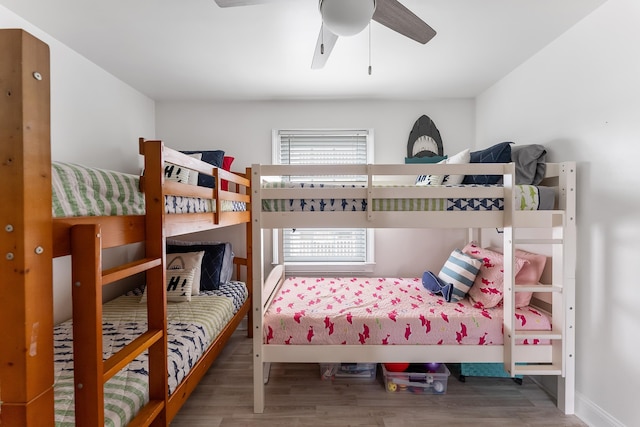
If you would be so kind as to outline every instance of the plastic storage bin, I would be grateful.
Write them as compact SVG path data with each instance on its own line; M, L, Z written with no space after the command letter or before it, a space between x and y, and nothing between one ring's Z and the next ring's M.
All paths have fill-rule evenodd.
M425 367L421 365L410 365L407 371L401 372L392 372L387 370L383 363L382 365L384 380L384 384L387 391L391 393L400 392L408 392L418 394L446 394L448 379L450 372L443 362L438 368L436 372L427 372Z
M376 372L377 364L373 363L320 363L320 369L321 379L326 380L339 380L346 379L351 380L374 381L376 378Z

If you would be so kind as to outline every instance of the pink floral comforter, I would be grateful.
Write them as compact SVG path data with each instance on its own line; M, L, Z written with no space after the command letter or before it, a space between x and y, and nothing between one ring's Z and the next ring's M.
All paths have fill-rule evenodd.
M290 277L285 280L267 311L264 320L264 343L269 344L367 344L494 345L503 343L502 326L503 310L501 305L491 309L475 308L467 298L459 302L449 304L440 296L433 295L423 287L420 278L316 278ZM550 319L544 314L529 306L515 310L516 329L531 330L551 330ZM538 344L524 341L524 344Z

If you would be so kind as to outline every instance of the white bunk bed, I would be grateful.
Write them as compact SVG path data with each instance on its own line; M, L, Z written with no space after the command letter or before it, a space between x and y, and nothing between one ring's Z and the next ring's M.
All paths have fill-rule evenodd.
M549 375L558 377L558 407L568 414L574 413L574 367L575 351L574 338L575 252L575 162L547 163L545 177L541 185L553 187L555 191L554 209L550 210L516 210L515 164L409 165L306 166L252 165L252 207L254 262L254 356L254 412L262 413L265 405L265 381L270 362L418 362L435 361L452 363L475 362L503 363L506 371L512 375ZM279 265L265 275L263 239L266 230L296 227L435 228L461 228L470 230L470 237L482 229L501 228L504 259L503 343L498 345L301 345L267 344L263 319L278 289L285 280L285 268ZM547 284L514 285L515 248L520 245L546 245L550 256L551 276ZM377 210L380 206L403 205L387 201L429 199L490 198L504 199L499 210L443 211ZM399 177L416 176L426 174L503 175L503 186L403 186L381 185ZM514 325L515 291L533 292L537 306L548 313L552 326L551 330L520 331ZM266 185L277 177L306 176L357 175L368 177L365 185L346 188L323 188L317 185L300 188ZM318 199L358 199L364 208L358 211L265 211L266 207L278 201ZM542 345L521 345L525 339L539 339ZM376 203L383 198L385 203Z

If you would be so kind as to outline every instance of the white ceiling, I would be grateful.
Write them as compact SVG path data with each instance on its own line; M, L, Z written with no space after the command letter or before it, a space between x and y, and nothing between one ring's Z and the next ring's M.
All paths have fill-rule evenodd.
M320 26L317 0L276 1L270 4L220 9L213 0L0 0L3 5L136 89L156 100L180 100L247 99L256 100L301 99L419 99L474 97L500 79L607 0L400 0L403 4L433 27L439 34L424 46L374 22L371 26L373 75L368 75L368 30L352 37L339 39L324 69L311 71L310 66Z

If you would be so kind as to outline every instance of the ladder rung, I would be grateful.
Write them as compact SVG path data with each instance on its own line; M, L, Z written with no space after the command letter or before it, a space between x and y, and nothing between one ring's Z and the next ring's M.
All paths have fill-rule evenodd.
M517 330L515 333L515 339L525 339L532 340L530 339L551 340L562 340L562 333L558 331L530 330Z
M109 269L104 270L102 275L103 285L109 284L121 279L126 278L145 271L157 266L161 265L161 258L145 258L143 259L125 264Z
M517 228L526 228L530 229L537 228L546 228L563 226L564 218L564 211L553 210L555 211L515 211L513 217L513 226Z
M513 375L562 375L562 370L560 366L552 365L538 365L528 364L526 365L516 365L514 370Z
M163 334L163 330L149 330L139 336L108 359L104 361L104 371L103 376L105 382L118 372L133 360L161 338Z
M517 244L531 244L535 245L539 244L540 245L559 245L563 244L563 239L544 239L529 238L525 239L514 239L514 243Z
M153 421L161 411L164 407L164 401L160 400L150 400L144 407L143 406L132 421L126 426L130 427L136 427L147 426L151 425L151 421Z
M539 284L537 285L514 285L515 292L544 292L551 293L555 292L559 293L562 292L562 287L555 285L547 285Z

